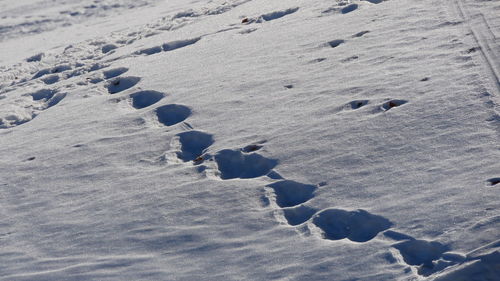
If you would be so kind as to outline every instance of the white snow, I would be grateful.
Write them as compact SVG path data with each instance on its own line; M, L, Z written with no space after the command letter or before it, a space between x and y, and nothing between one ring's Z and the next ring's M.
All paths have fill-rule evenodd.
M500 2L464 0L328 0L240 0L154 1L150 0L16 1L0 1L0 245L0 280L467 280L500 280L500 108Z

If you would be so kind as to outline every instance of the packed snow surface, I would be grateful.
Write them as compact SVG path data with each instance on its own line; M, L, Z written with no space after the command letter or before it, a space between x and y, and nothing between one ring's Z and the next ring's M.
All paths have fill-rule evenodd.
M492 0L196 0L192 1L114 0L2 0L0 10L0 280L387 280L431 280L462 281L500 280L500 1Z

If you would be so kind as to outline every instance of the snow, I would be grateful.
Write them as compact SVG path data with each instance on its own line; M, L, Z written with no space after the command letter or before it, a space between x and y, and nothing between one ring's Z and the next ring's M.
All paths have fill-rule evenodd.
M500 280L499 149L500 55L498 1L446 0L309 1L299 0L154 1L150 0L6 1L0 2L0 215L0 280L474 280Z

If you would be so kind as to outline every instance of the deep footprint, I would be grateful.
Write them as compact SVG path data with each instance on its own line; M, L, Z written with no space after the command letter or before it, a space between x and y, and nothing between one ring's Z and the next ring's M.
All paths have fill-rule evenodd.
M397 107L407 103L409 101L403 100L391 100L386 102L382 105L382 109L385 111L387 111L395 107Z
M367 100L355 100L350 102L345 106L347 107L354 110L358 109L368 104L370 102Z
M313 193L318 188L315 186L301 183L289 180L283 180L278 182L268 185L268 187L272 188L276 196L276 204L282 208L287 207L292 207L303 203L313 198L314 197Z
M493 186L494 186L500 183L500 177L496 177L498 178L491 178L487 180L490 185Z
M288 208L283 209L285 219L287 220L288 224L292 225L293 226L301 224L305 222L311 218L317 211L316 209L307 206L301 205L300 206Z
M167 126L171 126L181 122L188 118L192 112L190 108L186 106L182 105L174 104L169 104L157 108L155 111L159 122Z
M344 43L345 43L345 40L339 39L335 40L333 40L328 42L328 44L331 48L335 48L339 46Z
M423 266L429 268L433 268L433 261L440 259L444 252L448 251L448 247L438 242L433 241L417 240L409 240L393 245L401 254L405 262L410 265L419 266Z
M106 89L107 87L109 93L112 94L118 93L128 89L136 85L141 79L142 78L131 76L129 77L119 77L112 80L107 84L106 85Z
M323 232L323 238L331 240L338 240L346 238L355 242L366 242L374 238L378 233L391 227L392 223L387 219L381 216L371 214L364 210L349 211L338 209L327 209L316 214L313 218L313 224L320 228Z
M274 167L278 164L277 160L264 157L257 153L247 154L242 153L240 150L232 150L226 149L218 152L214 157L220 173L220 177L224 180L238 178L255 178L269 174Z
M358 5L356 4L351 4L341 9L341 13L344 14L350 13L351 12L357 9L358 7Z
M130 97L132 101L132 106L137 109L141 109L152 105L156 103L162 99L165 95L163 93L155 91L149 90L145 91L142 91L131 94Z
M213 135L198 131L187 131L189 132L184 132L177 135L180 146L180 151L176 153L178 158L186 162L189 161L193 161L199 159L206 149L214 143Z

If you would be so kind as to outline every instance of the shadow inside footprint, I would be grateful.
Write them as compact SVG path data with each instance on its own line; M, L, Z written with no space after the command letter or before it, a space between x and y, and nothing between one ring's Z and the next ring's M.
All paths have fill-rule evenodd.
M239 150L232 150L226 149L218 152L214 157L219 169L221 179L248 178L254 178L268 174L278 163L278 161L274 159L269 159L257 153L248 154L244 154Z
M338 240L346 238L355 242L365 242L371 240L380 232L389 228L392 224L389 220L381 216L371 214L364 210L349 211L338 209L326 209L316 214L313 218L313 223L323 231L323 238L331 240Z
M34 93L30 94L35 101L42 100L42 99L47 100L51 99L57 92L56 90L46 89L41 89Z
M358 109L368 104L369 101L367 100L355 100L348 103L348 107L349 107L354 110L357 109Z
M182 105L174 104L169 104L156 108L156 114L159 122L167 126L171 126L181 122L188 118L192 112L190 108L186 106Z
M315 186L301 183L289 180L283 180L278 182L268 185L268 187L272 188L276 196L276 204L282 208L287 207L292 207L303 203L309 200L314 197L313 193L318 188Z
M289 224L293 226L301 224L305 222L311 218L316 212L318 210L307 206L301 205L296 207L288 208L283 209L284 215L288 223Z
M131 94L130 97L132 100L132 106L137 109L141 109L152 105L156 103L161 100L164 96L164 94L160 92L149 90L145 91L142 91Z
M333 40L328 42L328 44L331 48L335 48L344 43L345 43L345 40L339 39L335 40Z
M494 186L500 183L500 177L496 177L498 178L494 178L488 179L489 184L492 186Z
M119 77L112 80L106 85L106 89L107 88L109 93L112 94L118 93L134 86L139 82L141 78L132 76L128 77Z
M181 151L177 153L177 157L185 162L194 160L201 156L208 147L214 143L213 135L198 131L187 131L189 132L184 132L177 135L179 142L181 146Z
M403 100L391 100L386 102L382 105L382 109L386 111L387 111L395 107L397 107L407 103L409 101Z
M401 254L404 260L407 264L412 265L418 266L422 265L426 267L433 267L433 261L440 259L440 258L444 252L448 251L448 247L438 242L433 241L417 240L409 240L393 245Z
M341 13L344 14L350 13L351 12L357 9L358 7L358 5L356 4L351 4L341 9Z

